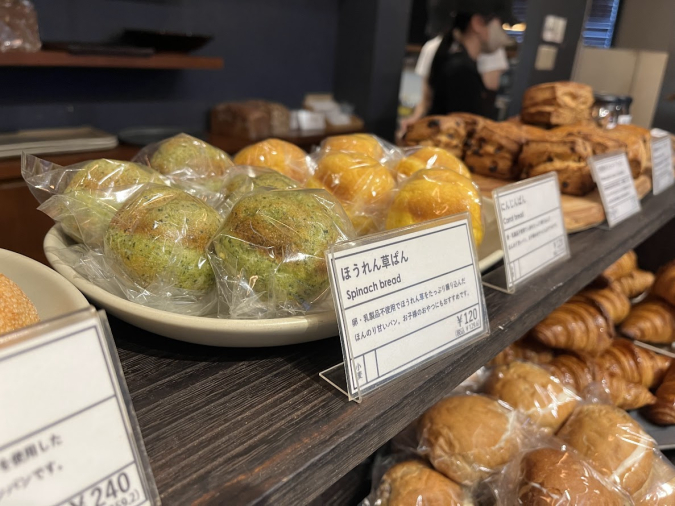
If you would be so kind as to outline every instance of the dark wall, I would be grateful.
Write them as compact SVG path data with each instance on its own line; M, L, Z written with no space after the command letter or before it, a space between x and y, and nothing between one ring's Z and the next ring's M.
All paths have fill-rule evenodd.
M333 90L339 0L35 0L42 40L102 41L127 28L140 28L214 35L215 39L196 54L223 57L223 70L194 70L160 71L154 70L1 68L0 130L91 124L113 132L125 127L143 125L179 126L188 129L205 129L209 107L220 101L255 98L279 101L291 107L299 107L305 92L329 92Z
M518 114L520 110L523 92L529 87L540 83L563 80L568 80L571 76L578 45L580 40L584 22L588 0L528 0L527 4L526 21L527 28L519 57L518 65L516 69L509 110L510 115ZM567 23L564 41L560 45L552 44L558 46L558 51L555 68L549 71L536 70L534 66L539 43L550 44L542 41L541 37L544 20L547 15L554 15L567 18Z

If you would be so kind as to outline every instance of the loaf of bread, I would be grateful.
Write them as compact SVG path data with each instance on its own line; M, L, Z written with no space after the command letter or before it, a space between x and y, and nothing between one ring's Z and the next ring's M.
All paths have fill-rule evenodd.
M518 504L522 506L622 506L626 505L626 499L616 490L605 485L602 480L590 466L570 451L551 448L542 448L527 452L520 463L520 480L518 484Z
M424 145L441 147L446 149L454 155L458 157L462 156L467 135L466 128L464 121L454 114L453 116L429 116L419 120L409 126L401 141L404 146Z
M590 86L572 82L555 82L546 83L530 87L524 92L521 109L521 119L525 123L548 127L573 124L589 120L591 116L591 108L594 102L593 90Z
M611 287L599 289L586 289L580 292L571 299L574 301L591 301L602 310L603 314L614 324L618 324L622 322L630 312L631 306L630 301L624 293Z
M614 335L614 328L601 311L595 305L585 301L570 300L552 312L531 330L531 336L546 346L594 355L598 355L608 348Z
M519 433L519 424L515 412L496 401L480 395L460 395L444 399L427 411L421 418L418 424L418 433L421 449L426 453L434 468L456 482L465 485L473 485L495 472L515 455L518 449Z
M667 264L661 267L657 273L654 284L652 289L652 293L667 302L672 306L675 307L675 259Z
M608 349L595 359L596 363L612 375L620 377L629 382L638 383L649 389L657 387L663 380L672 360L668 357L636 345L628 339L616 338Z
M416 460L409 460L397 464L390 468L383 476L377 490L374 504L381 506L412 506L416 505L433 506L472 506L473 502L467 492L459 485L438 472L430 468L426 463Z
M601 273L597 280L598 284L606 285L619 279L620 278L628 275L637 269L637 255L633 250L629 250Z
M592 154L591 145L583 139L560 136L550 134L548 138L528 141L524 146L518 162L523 172L523 177L533 177L552 172L557 172L561 191L565 194L576 195L585 195L594 189L595 185L587 161Z
M626 146L626 153L633 177L636 178L647 170L650 165L649 158L650 146L648 140L646 143L643 135L630 129L625 129L618 125L616 128L604 131L610 136L623 142Z
M669 344L675 342L675 309L663 300L653 297L645 300L635 305L627 317L622 323L619 328L620 332L624 335L632 339L654 344Z
M611 285L612 286L625 294L628 298L632 299L641 295L649 289L650 289L654 282L655 278L654 274L648 271L637 269L626 275L619 278L612 282Z
M633 419L623 410L612 406L600 404L589 404L578 407L558 433L558 437L575 449L600 473L621 487L630 494L634 494L644 486L648 479L655 459L654 454L655 443Z
M0 335L34 324L40 321L37 310L30 300L17 284L2 274L0 274Z
M242 102L227 102L216 105L211 112L211 133L225 136L255 140L267 137L276 137L288 135L290 127L290 111L281 104L259 100L251 100Z
M650 171L652 167L651 144L651 132L649 129L633 124L621 124L623 125L618 125L613 129L617 132L623 132L638 137L643 145L644 151L646 154L646 169Z
M675 424L675 365L671 365L666 374L661 384L656 391L656 402L650 406L645 410L645 414L649 420L658 425L671 425Z
M518 156L526 139L525 132L518 126L507 122L497 123L486 119L475 132L468 142L465 154L465 162L471 171L481 175L505 179L518 179L520 175L520 169L517 163Z
M632 496L635 506L673 506L675 503L675 467L663 457L656 459L653 466L648 480L643 487Z
M485 393L501 400L528 417L537 425L550 433L555 433L562 425L577 405L578 397L570 390L565 387L545 369L535 364L517 361L507 365L499 366L492 370L484 386Z
M455 117L463 121L465 126L466 132L467 140L471 139L477 130L479 130L483 123L490 120L482 116L477 115L469 113L463 113L460 112L447 115L451 118Z

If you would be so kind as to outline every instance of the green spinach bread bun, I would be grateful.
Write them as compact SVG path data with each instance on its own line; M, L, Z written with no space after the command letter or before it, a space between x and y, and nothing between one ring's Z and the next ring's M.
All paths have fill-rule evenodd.
M222 176L233 163L228 155L223 151L205 142L186 134L179 134L161 142L156 146L156 150L148 157L149 165L162 174L188 178ZM147 153L140 153L135 159L147 157Z
M168 292L175 288L183 290L205 292L214 288L214 274L205 252L205 248L220 226L220 218L217 212L200 200L176 188L148 185L135 194L115 215L111 221L105 237L105 254L136 284L145 289Z
M284 314L304 313L320 300L330 287L324 253L332 243L355 237L353 228L343 209L331 195L322 190L295 189L252 192L244 196L236 202L213 241L210 249L212 262L216 270L220 291L229 306L229 316L236 318L274 317Z

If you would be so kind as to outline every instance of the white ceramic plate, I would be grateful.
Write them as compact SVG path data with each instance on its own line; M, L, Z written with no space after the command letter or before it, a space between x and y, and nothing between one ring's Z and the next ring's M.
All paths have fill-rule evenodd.
M70 240L55 226L46 235L44 242L44 250L48 260L53 267L87 296L93 302L115 316L131 324L151 332L178 340L207 345L229 347L263 347L293 344L317 340L338 335L335 311L330 311L302 316L273 319L251 320L222 319L181 315L139 305L105 291L82 277L72 268L61 261L53 252L71 244ZM503 258L494 211L494 206L491 200L484 200L485 237L478 252L480 260L479 265L482 272Z
M42 321L70 313L90 306L80 291L61 275L43 264L24 256L4 249L0 249L0 272L16 283L34 304Z

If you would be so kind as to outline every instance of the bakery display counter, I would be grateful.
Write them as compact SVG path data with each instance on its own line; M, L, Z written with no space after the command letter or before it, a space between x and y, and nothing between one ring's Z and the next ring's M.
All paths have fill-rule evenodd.
M492 334L477 344L448 355L385 386L366 397L361 405L349 401L319 377L319 373L343 360L338 338L294 346L262 349L216 349L187 344L159 337L112 318L111 323L123 369L163 504L224 504L236 497L238 504L303 504L311 502L480 367L588 283L625 252L641 243L675 217L675 186L659 196L648 195L643 201L641 212L612 229L594 228L569 237L572 259L533 280L513 296L486 288L485 293Z

